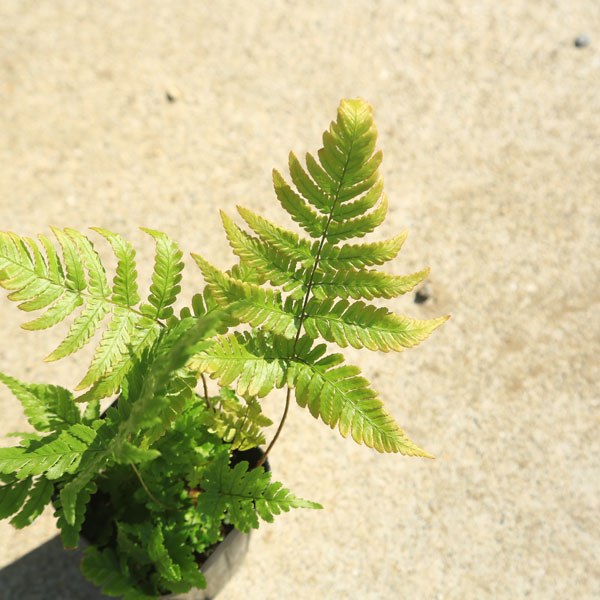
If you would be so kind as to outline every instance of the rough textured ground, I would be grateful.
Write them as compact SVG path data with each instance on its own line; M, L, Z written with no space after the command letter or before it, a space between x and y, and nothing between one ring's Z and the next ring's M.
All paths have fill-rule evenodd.
M319 2L45 2L0 0L0 228L28 235L46 232L51 224L82 229L93 225L115 230L136 244L143 277L149 272L154 242L137 228L141 224L169 232L188 251L202 252L223 268L231 260L216 208L233 213L238 202L287 224L271 190L270 168L285 169L288 151L315 150L341 98L360 96L374 104L390 210L377 240L409 228L410 236L392 272L405 273L430 265L430 300L415 305L413 294L393 303L394 308L416 318L452 313L453 317L422 346L400 354L353 353L409 436L438 457L433 461L380 455L343 439L296 406L271 461L276 474L298 494L322 502L325 512L297 511L258 531L245 565L223 594L223 600L327 598L375 599L600 598L600 413L599 374L600 6L595 0L568 0ZM42 545L56 533L49 513L23 532L0 523L0 599L92 598L80 582L63 571L58 544ZM25 318L9 300L0 301L0 370L25 380L74 385L91 357L83 352L68 364L41 362L66 330L31 333L18 328ZM27 427L19 405L5 389L0 390L0 437ZM201 285L201 277L189 259L182 301ZM276 394L268 402L269 410L279 415L283 398ZM588 46L577 49L572 42L580 33L589 35Z

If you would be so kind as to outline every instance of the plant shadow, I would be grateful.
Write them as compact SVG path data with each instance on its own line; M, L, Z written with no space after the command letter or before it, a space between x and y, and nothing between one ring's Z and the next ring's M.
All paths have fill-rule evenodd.
M0 570L0 600L46 600L50 598L60 600L106 600L106 596L101 593L99 589L85 579L78 568L83 556L81 549L67 551L63 549L60 536L56 536L34 550Z

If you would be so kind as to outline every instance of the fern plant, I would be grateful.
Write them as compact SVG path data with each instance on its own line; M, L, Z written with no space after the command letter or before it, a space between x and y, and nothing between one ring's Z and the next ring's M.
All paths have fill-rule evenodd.
M19 529L33 522L52 501L65 548L76 546L81 533L91 542L81 570L108 595L140 600L205 585L199 565L231 526L245 532L291 508L321 508L319 504L298 498L272 478L263 465L286 420L293 392L297 403L342 435L381 452L431 456L407 438L358 367L346 364L341 353L331 351L331 345L397 352L420 343L448 317L417 321L368 302L376 298L388 299L407 292L426 277L428 269L406 276L393 276L375 268L396 257L406 238L405 232L383 242L349 242L373 231L384 219L388 205L378 170L382 154L374 149L377 136L370 105L359 99L342 101L316 158L307 153L305 168L292 152L288 161L292 186L275 170L273 174L275 193L282 207L309 237L279 226L245 208L237 208L252 234L222 213L225 232L238 262L227 271L218 270L199 254L192 254L207 284L177 316L172 309L180 290L183 266L181 249L165 233L144 229L156 242L155 264L147 300L140 302L134 249L122 237L105 229L92 228L110 244L118 262L112 284L90 239L77 231L53 229L58 248L44 235L35 240L8 232L0 232L0 283L23 311L45 311L22 327L34 330L52 327L78 311L65 338L45 360L63 359L86 345L97 331L103 331L91 363L74 392L49 384L27 384L1 373L0 379L20 401L34 433L20 433L20 445L0 449L0 515ZM239 454L266 443L264 430L273 422L262 413L261 399L276 388L286 388L283 414L264 454L256 465L240 458ZM210 396L205 374L218 381L219 393ZM100 398L116 399L106 413L100 414Z

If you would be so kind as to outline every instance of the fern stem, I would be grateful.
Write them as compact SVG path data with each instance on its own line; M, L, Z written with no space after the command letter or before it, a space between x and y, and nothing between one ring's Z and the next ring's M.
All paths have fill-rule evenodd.
M250 409L250 405L248 405L245 412L244 417L240 425L236 427L233 439L232 438L231 442L233 448L238 435L243 429L246 423Z
M149 497L157 504L167 510L174 508L166 505L157 499L150 491L143 479L140 473L135 464L131 463L132 468L136 474L143 488Z
M338 184L334 199L331 205L331 209L319 244L311 272L308 280L307 287L300 312L297 332L294 341L292 349L292 355L289 360L297 359L296 352L296 347L301 334L304 321L306 318L306 307L309 301L311 295L314 282L314 275L319 264L322 250L326 240L327 234L339 197L345 175L352 151L352 145L351 143L346 159ZM257 464L258 467L263 465L269 453L279 436L287 417L290 401L291 389L288 385L286 396L285 409L274 437L271 441L264 454Z
M205 399L207 406L208 409L211 409L211 405L208 393L207 383L205 377L204 373L200 373L203 385Z
M268 455L278 438L280 434L287 417L288 412L290 403L291 389L289 386L287 389L285 406L283 414L277 430L274 436L262 457L258 462L256 466L259 467L263 465L266 460Z

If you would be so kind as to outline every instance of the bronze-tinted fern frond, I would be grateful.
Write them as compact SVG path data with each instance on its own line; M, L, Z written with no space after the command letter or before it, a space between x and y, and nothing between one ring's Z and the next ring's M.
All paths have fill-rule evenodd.
M294 389L297 402L345 436L351 433L355 440L380 451L429 456L406 437L355 366L340 366L344 358L338 354L326 354L326 346L313 344L320 338L339 345L385 351L397 351L417 345L449 317L427 320L412 319L363 302L375 298L391 298L409 291L427 276L429 268L401 278L370 268L395 258L406 238L405 232L387 241L358 244L342 243L368 234L384 221L388 206L378 169L382 158L381 151L375 152L377 134L370 105L359 99L341 101L336 120L323 135L323 145L316 158L307 153L305 169L292 152L288 161L292 186L276 170L272 173L276 196L284 209L313 240L304 238L275 224L245 208L237 208L255 236L244 231L226 215L222 215L227 238L240 263L258 274L273 287L221 272L200 256L193 255L215 300L241 322L252 326L255 331L220 337L215 345L192 358L190 366L218 378L221 386L237 381L238 392L264 395L274 388L286 385Z

